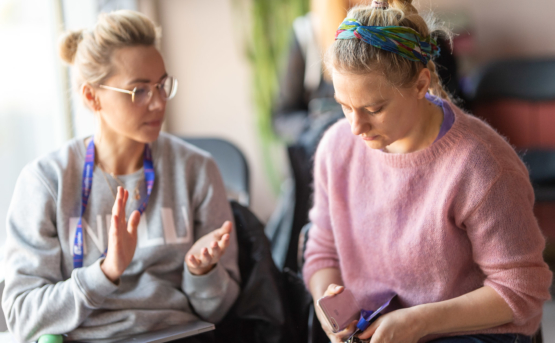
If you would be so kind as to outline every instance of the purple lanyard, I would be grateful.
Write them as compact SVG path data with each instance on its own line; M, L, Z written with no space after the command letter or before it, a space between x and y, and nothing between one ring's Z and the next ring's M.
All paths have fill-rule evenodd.
M92 186L95 155L94 137L92 137L90 142L87 147L83 172L82 185L82 191L81 214L77 226L74 240L73 255L73 262L74 268L81 268L83 265L83 239L82 218L86 209ZM138 209L141 215L146 209L151 194L155 179L155 175L150 147L146 143L143 156L143 166L147 189L147 194L144 200L141 204ZM101 257L105 257L107 250L106 250Z

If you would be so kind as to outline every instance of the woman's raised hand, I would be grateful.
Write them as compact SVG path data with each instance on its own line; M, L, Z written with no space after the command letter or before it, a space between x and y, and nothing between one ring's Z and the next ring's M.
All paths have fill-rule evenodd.
M133 258L137 243L137 229L140 219L140 215L139 211L134 211L131 215L128 222L126 222L125 213L125 209L129 194L127 190L125 190L121 187L118 187L116 200L112 209L112 216L111 225L108 238L108 249L106 257L101 266L103 272L114 284L120 277L131 262Z
M187 253L185 259L188 268L191 274L196 275L203 275L212 270L229 245L230 239L230 234L232 231L232 223L229 221L225 221L221 228L215 230L205 235L196 241Z
M341 343L345 341L355 330L357 321L353 321L349 326L340 332L334 333L329 325L328 321L319 305L315 304L316 313L324 331L329 338L332 343ZM330 284L326 290L323 296L334 296L343 292L344 286L334 284Z

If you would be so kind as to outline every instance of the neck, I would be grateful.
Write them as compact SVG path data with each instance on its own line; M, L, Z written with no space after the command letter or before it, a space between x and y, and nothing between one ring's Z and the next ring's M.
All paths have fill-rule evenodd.
M417 109L417 113L419 120L415 126L410 130L407 136L399 140L398 140L386 147L386 152L397 153L408 153L422 150L432 145L439 133L443 120L443 109L424 98L418 102Z
M104 171L118 175L123 175L132 173L140 169L143 165L143 153L145 144L120 135L110 135L103 131L101 136L95 134L95 163L100 166Z

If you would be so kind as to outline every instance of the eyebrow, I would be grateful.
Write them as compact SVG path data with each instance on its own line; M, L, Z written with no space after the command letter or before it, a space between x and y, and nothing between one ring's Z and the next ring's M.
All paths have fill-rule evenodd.
M378 105L383 103L386 100L381 100L374 103L368 104L361 106L361 108L372 107L374 107ZM335 93L334 96L335 101L341 105L345 105L344 103L340 101L336 95Z
M147 79L136 79L131 81L127 84L142 83L150 83L151 81ZM168 76L167 72L157 81L160 81L164 79L164 78Z

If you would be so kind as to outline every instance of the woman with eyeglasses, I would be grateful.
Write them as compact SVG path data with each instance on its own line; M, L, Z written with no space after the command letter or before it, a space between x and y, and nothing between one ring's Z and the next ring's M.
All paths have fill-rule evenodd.
M134 11L118 11L101 15L94 29L66 33L60 41L60 56L74 66L76 86L85 104L94 112L98 124L94 136L73 139L60 149L27 165L18 179L8 216L6 252L6 284L3 297L3 308L10 331L18 341L34 341L44 334L63 334L67 340L88 341L92 340L113 341L135 334L199 320L217 322L223 318L239 294L239 273L237 263L237 242L232 226L232 216L221 177L215 163L209 155L175 137L160 132L167 102L176 95L177 81L167 73L162 56L155 46L159 36L158 30L148 18Z

